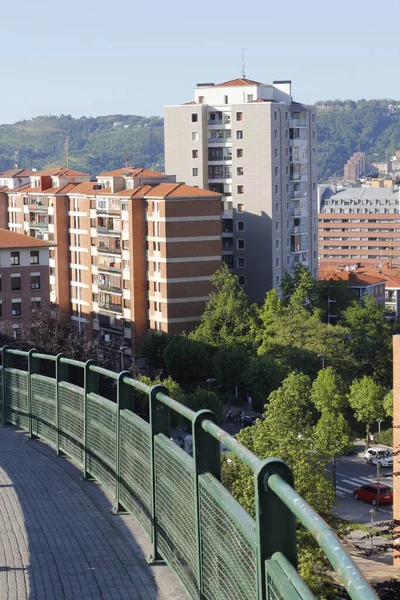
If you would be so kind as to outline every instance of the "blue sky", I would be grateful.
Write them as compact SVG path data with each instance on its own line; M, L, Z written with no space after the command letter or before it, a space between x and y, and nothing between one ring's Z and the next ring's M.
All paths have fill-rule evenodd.
M206 0L199 2L177 0L140 3L124 0L111 3L104 0L70 0L66 3L55 3L49 0L21 0L17 3L7 2L2 5L2 33L0 37L0 55L2 59L2 81L0 97L0 122L4 123L45 114L71 114L75 117L122 113L145 115L162 115L164 104L178 104L192 100L194 84L201 81L220 82L242 75L242 46L245 50L246 76L267 83L275 79L291 79L294 99L308 103L323 99L400 98L398 30L400 3L392 2L389 8L371 0L362 2L310 0L291 0L281 5L264 1L217 3Z

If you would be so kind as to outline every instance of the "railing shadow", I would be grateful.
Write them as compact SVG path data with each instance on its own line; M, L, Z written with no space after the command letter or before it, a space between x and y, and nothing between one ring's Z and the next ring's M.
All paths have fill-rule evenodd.
M15 598L34 600L86 600L90 598L146 599L167 598L182 599L187 597L167 567L149 567L146 561L151 546L132 517L116 516L111 513L112 500L98 484L92 481L82 481L79 469L70 461L57 457L49 446L37 440L30 440L22 431L7 427L0 429L0 524L3 520L0 549L0 590L9 590L4 598L11 600Z

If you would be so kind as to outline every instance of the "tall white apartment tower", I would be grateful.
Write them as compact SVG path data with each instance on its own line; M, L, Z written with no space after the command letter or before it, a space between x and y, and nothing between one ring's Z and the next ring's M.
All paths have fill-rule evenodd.
M316 108L292 101L290 81L276 81L269 85L242 78L218 84L197 84L193 101L182 105L165 107L165 171L176 173L178 180L223 194L223 260L238 277L246 292L255 301L262 301L267 290L274 287L279 291L285 269L290 272L298 261L307 266L313 275L317 276L317 135Z

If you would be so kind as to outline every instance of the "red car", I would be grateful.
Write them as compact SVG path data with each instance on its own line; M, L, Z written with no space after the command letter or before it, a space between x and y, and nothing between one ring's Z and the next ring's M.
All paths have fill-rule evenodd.
M378 485L375 483L364 485L354 490L354 498L357 500L362 500L367 502L371 502L375 507L378 503ZM379 504L385 504L393 502L393 495L392 488L383 484L379 484Z

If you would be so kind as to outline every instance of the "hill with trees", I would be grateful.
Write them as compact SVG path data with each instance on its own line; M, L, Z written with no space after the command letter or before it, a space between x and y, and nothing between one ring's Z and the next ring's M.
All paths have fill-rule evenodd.
M0 125L0 172L13 167L15 160L15 152L18 151L18 164L24 167L41 169L56 165L65 164L65 143L68 136L70 167L89 172L93 177L103 171L123 166L127 157L132 165L163 170L164 160L163 133L163 119L159 117L144 117L132 115L116 115L74 118L69 115L55 116L40 116L30 120L20 121L12 125ZM355 151L365 151L369 162L389 160L391 155L400 148L400 103L397 109L397 101L390 99L343 101L338 100L318 102L319 182L326 182L330 176L343 175L343 165Z

